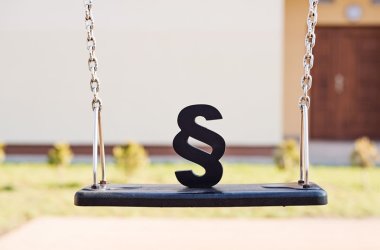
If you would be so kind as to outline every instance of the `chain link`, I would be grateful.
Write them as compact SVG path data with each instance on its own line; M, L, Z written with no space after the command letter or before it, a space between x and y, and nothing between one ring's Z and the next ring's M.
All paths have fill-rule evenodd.
M309 11L307 19L307 33L305 38L305 42L306 52L303 59L304 73L301 79L301 87L303 91L303 95L299 98L299 103L300 109L304 105L306 105L308 109L310 106L310 98L308 93L311 88L313 79L311 75L311 69L313 68L314 62L313 48L314 48L316 41L315 27L316 27L318 16L317 9L319 0L309 0Z
M93 111L97 106L101 111L102 105L101 99L99 97L100 82L97 76L98 62L95 53L96 44L96 40L93 33L94 29L94 23L92 11L93 5L93 0L84 0L85 10L85 25L87 33L87 49L89 53L88 66L91 75L90 84L91 91L93 94L92 107Z

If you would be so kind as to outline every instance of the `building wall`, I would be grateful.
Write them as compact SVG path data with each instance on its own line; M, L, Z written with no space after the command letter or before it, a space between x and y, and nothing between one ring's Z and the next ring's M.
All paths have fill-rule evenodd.
M299 96L301 95L300 80L303 73L302 63L302 59L305 52L304 39L306 32L306 19L308 11L308 1L298 0L285 0L285 9L284 46L284 100L283 110L284 116L284 135L291 137L298 136L300 115L299 110L297 107ZM320 3L319 7L318 26L367 26L380 25L380 4L375 5L371 0L333 0L332 3ZM356 21L352 21L348 20L345 13L346 7L351 4L356 4L362 7L362 18ZM318 67L318 58L315 58L315 66ZM317 38L317 47L318 45L318 36ZM312 84L318 84L316 81Z
M176 122L179 111L187 105L199 103L211 104L219 109L224 117L223 121L199 122L221 134L229 145L273 145L279 142L283 137L282 98L283 0L261 1L231 0L138 0L95 1L95 31L101 88L100 94L104 103L103 115L106 143L119 143L130 139L149 144L170 144L178 129ZM84 9L81 1L23 0L19 1L5 0L0 3L0 86L0 115L1 119L0 139L6 143L27 144L51 143L57 141L86 144L91 142L92 120L90 106L91 97L89 85L89 74L86 63L88 56L85 46Z

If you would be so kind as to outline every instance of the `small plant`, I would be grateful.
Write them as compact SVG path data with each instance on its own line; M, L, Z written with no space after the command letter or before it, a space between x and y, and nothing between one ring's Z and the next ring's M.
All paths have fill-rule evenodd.
M374 167L378 158L378 151L376 146L374 142L372 142L369 138L365 137L361 137L355 141L355 144L353 152L352 151L350 158L352 167L353 166L357 166L365 168Z
M274 153L274 161L277 167L282 170L289 170L299 165L300 158L299 155L299 149L298 145L296 141L292 139L291 139L283 141L275 150Z
M1 143L0 144L0 163L1 165L4 161L6 156L5 149L5 144Z
M2 191L6 192L10 192L15 190L14 186L9 184L3 186L1 187L0 185L0 192Z
M133 142L129 142L129 143L123 145L117 146L113 148L113 154L115 161L116 165L124 169L128 174L134 171L139 168L146 166L149 162L149 159L147 151L145 150L143 146L137 143Z
M70 164L73 157L73 154L71 148L69 144L61 143L56 143L53 148L51 148L48 152L48 162L50 165L59 167L64 166Z

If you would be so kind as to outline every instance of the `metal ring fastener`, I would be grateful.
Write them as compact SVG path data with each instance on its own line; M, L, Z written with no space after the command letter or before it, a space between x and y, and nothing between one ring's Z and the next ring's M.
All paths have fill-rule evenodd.
M302 111L302 106L304 106L305 105L308 109L310 106L311 101L309 96L301 96L299 100L299 107Z
M93 37L89 37L87 40L87 50L91 50L94 51L95 49L96 41L95 43L95 38Z
M91 90L93 93L97 93L99 91L100 87L99 79L96 76L95 78L91 78L90 82L90 86Z
M314 32L310 32L310 31L306 34L305 41L305 46L310 46L308 47L313 48L315 44L316 40L316 36Z
M90 30L94 28L94 23L92 17L91 19L89 15L89 18L85 20L85 26L86 30Z
M91 56L88 61L88 66L90 71L92 70L97 71L98 63L96 58L94 57L91 58Z
M102 108L102 103L101 99L100 99L97 97L95 97L92 102L92 108L93 110L98 108L99 110L100 112Z
M315 26L316 22L317 22L318 16L317 12L313 11L309 11L307 23L313 26Z
M314 55L308 52L308 54L307 52L304 56L303 64L304 68L307 67L309 67L309 69L313 68L314 60Z
M307 87L307 91L310 90L310 89L312 85L312 76L309 74L304 74L306 75L302 76L301 82L301 86L304 91L305 87Z

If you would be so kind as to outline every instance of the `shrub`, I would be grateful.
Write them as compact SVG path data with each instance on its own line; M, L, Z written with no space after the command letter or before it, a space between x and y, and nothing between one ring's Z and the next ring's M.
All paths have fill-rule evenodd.
M73 154L71 148L69 144L61 143L56 143L48 152L48 163L53 166L65 166L71 163L72 157L73 159Z
M5 144L0 143L0 164L4 162L6 156L5 149Z
M117 146L113 148L113 154L115 161L116 165L122 168L124 168L127 173L130 173L134 171L138 168L144 167L145 166L149 163L149 159L147 151L145 150L143 146L137 143L133 142L129 142L129 143L123 145Z
M365 137L361 137L355 141L354 149L350 157L352 167L353 166L357 166L365 168L374 167L378 158L378 151L376 145L369 138Z
M278 168L283 170L287 169L291 169L298 166L299 164L300 158L299 153L299 149L298 145L296 141L292 139L291 139L283 141L275 150L274 153L274 161L276 165Z

